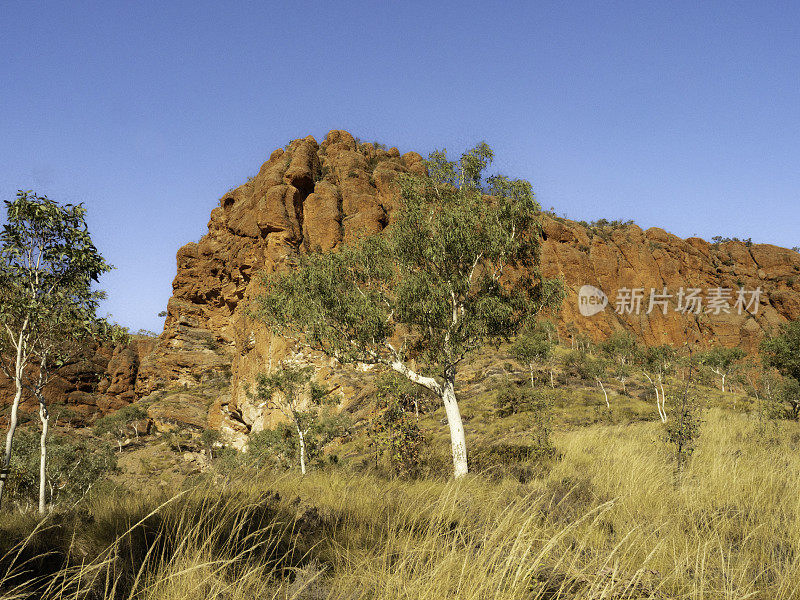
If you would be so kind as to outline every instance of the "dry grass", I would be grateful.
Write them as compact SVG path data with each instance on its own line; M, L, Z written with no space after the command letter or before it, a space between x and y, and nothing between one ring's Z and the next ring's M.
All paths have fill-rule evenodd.
M95 497L84 514L54 515L37 525L32 517L21 517L0 529L5 575L0 583L4 598L21 598L37 584L36 598L247 599L490 599L612 598L775 599L800 597L800 426L792 423L767 423L715 409L707 412L699 446L684 472L677 474L657 423L591 427L557 434L556 443L563 456L547 474L524 485L514 481L491 482L477 475L458 482L387 480L342 472L247 477L221 486L201 486L167 501L134 495Z

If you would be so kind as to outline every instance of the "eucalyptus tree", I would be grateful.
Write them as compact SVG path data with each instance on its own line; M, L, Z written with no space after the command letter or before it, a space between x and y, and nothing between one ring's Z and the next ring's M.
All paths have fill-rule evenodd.
M321 403L325 393L319 393L320 388L311 385L311 379L313 375L313 367L299 367L282 364L280 368L269 374L259 374L257 378L256 391L256 397L263 402L268 408L278 410L292 423L298 436L299 454L299 463L302 475L306 475L306 437L314 423L315 410Z
M664 379L674 371L677 354L675 349L669 345L649 346L640 352L637 357L644 374L654 389L657 406L660 418L663 423L667 423L667 415L665 405L666 399L664 385Z
M511 355L528 365L531 387L535 387L534 382L534 366L538 363L546 363L552 358L554 345L552 338L556 330L552 321L544 319L522 330L510 348ZM549 370L551 387L554 387L552 364Z
M600 349L602 353L614 362L613 376L622 384L623 393L627 393L626 384L631 375L631 365L637 352L637 342L635 337L627 331L620 331L614 333L600 344Z
M463 476L468 470L465 435L455 391L458 369L468 355L487 341L505 339L517 332L531 316L546 308L558 306L563 296L563 282L542 277L539 266L541 231L538 217L540 208L527 181L495 176L485 179L483 174L494 154L484 142L462 155L458 162L448 161L445 150L433 152L427 161L427 176L399 175L397 180L401 203L390 224L381 234L368 237L329 253L300 256L296 269L266 276L263 292L255 303L253 314L280 331L302 334L307 343L343 361L383 364L434 393L443 403L449 425L455 477Z
M15 393L12 403L0 477L0 501L5 487L18 420L19 404L26 387L39 403L42 426L41 451L42 474L46 458L46 437L50 417L42 392L53 369L58 367L70 340L96 330L98 322L95 315L102 293L91 289L99 276L111 269L92 243L85 219L86 212L82 205L59 204L45 196L38 196L29 191L20 191L14 200L5 200L7 215L0 238L0 352L2 370L13 381ZM40 510L44 510L42 490L45 484L43 480L40 484Z
M729 348L717 346L702 354L700 358L700 362L712 370L717 375L721 378L721 390L724 394L725 388L726 378L739 367L738 362L744 358L747 354L743 349L737 347Z
M797 419L800 414L800 374L800 320L795 320L781 325L779 332L768 336L761 343L762 360L766 368L774 368L789 381L782 395L789 406L789 410L792 418Z

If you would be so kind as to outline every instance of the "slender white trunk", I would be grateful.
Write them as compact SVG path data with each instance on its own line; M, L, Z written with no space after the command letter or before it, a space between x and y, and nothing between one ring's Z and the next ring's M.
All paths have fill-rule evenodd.
M304 475L306 474L305 454L305 446L304 433L297 422L295 420L295 424L299 439L299 446L300 462L301 474Z
M451 443L455 478L459 478L467 474L468 470L465 433L461 417L454 390L454 377L447 377L444 382L442 399L444 404L451 436Z
M463 477L468 471L467 454L464 428L454 390L455 380L455 368L448 369L444 378L444 384L440 385L434 378L420 375L409 368L399 360L387 362L390 367L410 380L430 390L442 399L445 409L450 431L455 478Z
M667 416L665 408L665 393L663 385L663 381L659 380L661 391L661 404L662 422L667 423Z
M1 504L7 478L9 474L9 470L13 440L18 422L18 408L22 393L22 385L20 377L15 377L16 390L11 409L9 427L6 438L5 447L5 451L1 470L0 471L0 502Z
M601 380L597 377L597 381L603 392L606 404L608 408L610 408L610 404L608 399L608 395Z
M23 325L16 344L16 351L15 374L14 378L15 386L15 395L12 404L8 432L7 432L3 462L0 471L0 507L1 505L6 482L9 474L9 470L13 441L18 421L18 410L23 391L23 377L24 363L27 358L23 353L26 337L26 332L28 321L26 320Z
M724 372L722 375L721 390L724 394L725 390L725 385L726 375Z
M552 367L549 371L551 388L554 389L554 379Z
M535 389L534 378L534 367L533 363L530 363L529 366L530 375L531 387Z
M653 387L655 393L657 408L659 415L660 419L664 422L664 416L661 409L661 404L660 400L658 387L656 384L646 371L644 373L645 377L646 377Z
M40 396L39 401L40 410L39 415L42 426L40 441L40 462L39 485L39 504L38 508L40 514L44 514L46 506L46 469L47 451L46 442L49 429L49 412L44 401L44 398Z

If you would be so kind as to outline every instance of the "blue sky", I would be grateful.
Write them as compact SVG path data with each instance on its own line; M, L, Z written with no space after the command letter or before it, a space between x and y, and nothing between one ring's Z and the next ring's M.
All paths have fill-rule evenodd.
M209 213L225 191L254 174L273 149L310 133L321 140L329 129L343 128L364 139L424 153L443 146L455 154L484 139L496 150L494 170L531 180L542 206L576 219L633 219L643 227L660 226L680 236L736 236L791 247L800 245L800 5L795 2L296 2L46 2L1 0L0 13L0 198L12 199L17 189L31 189L63 202L85 202L95 244L117 269L101 281L110 296L103 309L123 325L160 331L175 269L175 250L205 234Z

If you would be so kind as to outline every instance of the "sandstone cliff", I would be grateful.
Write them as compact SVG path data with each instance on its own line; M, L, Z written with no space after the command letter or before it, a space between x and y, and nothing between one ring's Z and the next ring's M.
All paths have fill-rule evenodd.
M266 329L251 322L245 308L248 300L258 293L260 273L282 269L297 253L331 250L356 236L378 233L390 222L398 201L393 182L399 172L423 173L424 165L420 154L359 142L347 132L334 130L320 144L310 135L273 152L253 178L223 196L211 215L206 236L178 250L176 275L164 330L154 344L140 342L134 347L95 351L52 391L87 413L109 410L159 389L178 385L190 389L206 382L231 378L231 390L216 398L208 414L208 424L241 433L271 425L271 416L249 402L246 394L256 373L290 354L296 361L316 364L319 378L329 380L346 402L357 402L363 391L355 371L283 339L273 338ZM542 264L545 275L564 277L569 292L558 322L562 338L582 334L598 340L619 329L628 329L648 344L719 343L755 349L764 331L785 320L800 318L800 253L769 245L734 242L712 244L697 238L682 239L655 227L645 231L635 225L588 226L544 214ZM763 290L758 306L738 315L736 310L714 314L685 314L675 311L679 288L728 288L735 291L741 288ZM647 314L646 297L640 314L619 314L614 310L615 296L621 288L668 289L672 295L666 315L657 309ZM605 290L610 303L606 310L587 318L578 312L577 292L585 283ZM204 411L207 397L196 399ZM197 411L192 411L192 425L197 426ZM182 400L191 403L191 394Z
M177 383L191 384L229 368L232 372L232 391L212 408L210 421L214 427L226 422L232 427L257 428L267 425L270 417L248 402L246 393L256 373L291 352L297 360L315 363L349 397L358 394L357 383L332 361L272 336L247 318L245 304L259 289L258 273L282 269L293 255L312 250L330 250L355 236L380 232L390 221L398 202L392 179L400 172L422 173L425 167L419 154L358 142L348 132L333 130L320 145L313 137L295 140L284 149L275 150L253 179L224 195L211 214L208 233L198 242L180 248L165 328L155 351L142 361L136 385L137 396L146 395L161 386ZM684 240L655 227L644 231L635 224L593 227L543 214L544 238L542 262L545 275L564 277L569 291L558 323L563 336L585 334L598 340L619 329L629 329L648 344L719 343L754 349L764 331L782 320L800 318L800 253L774 246L739 242L712 244L696 238ZM614 310L615 295L622 287L677 291L681 288L763 289L758 309L737 313L687 315L674 311L677 298L672 298L666 316L659 310L621 315ZM577 303L578 289L585 284L595 285L607 292L611 306L593 317L580 316Z

